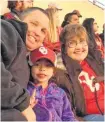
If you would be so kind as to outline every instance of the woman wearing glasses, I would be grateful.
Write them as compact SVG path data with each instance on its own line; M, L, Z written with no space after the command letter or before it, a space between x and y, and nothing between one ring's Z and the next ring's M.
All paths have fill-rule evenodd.
M73 104L73 108L76 112L76 115L83 118L88 121L103 121L104 119L104 115L103 117L104 111L104 88L103 75L104 77L103 64L101 58L102 57L97 57L91 48L88 48L88 37L85 29L83 26L76 24L74 25L67 25L63 30L60 36L60 39L62 43L62 55L63 61L68 73L69 80L73 87L74 94L68 96L72 96L71 99L71 100ZM67 89L69 84L67 84L64 89Z

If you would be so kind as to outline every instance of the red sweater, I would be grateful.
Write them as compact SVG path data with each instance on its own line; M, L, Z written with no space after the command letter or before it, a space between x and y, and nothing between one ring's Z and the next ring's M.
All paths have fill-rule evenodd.
M98 96L97 99L98 102L102 112L104 112L104 82L100 82L95 84L95 86L92 84L92 78L93 80L96 76L95 72L94 72L90 66L88 65L86 61L83 61L81 64L81 66L83 70L80 74L78 78L81 84L84 91L84 93L86 104L86 110L88 114L100 114L100 112L97 106L96 101L94 90L94 86L95 88L96 86L97 96Z
M15 17L10 13L12 12L7 12L9 13L5 13L4 16L5 17L8 19L14 19Z

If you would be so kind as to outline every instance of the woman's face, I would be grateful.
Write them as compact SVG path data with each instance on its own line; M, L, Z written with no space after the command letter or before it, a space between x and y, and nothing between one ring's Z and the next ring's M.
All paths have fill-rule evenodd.
M93 28L94 32L97 32L98 30L98 26L96 21L94 20L93 24Z
M68 41L66 45L66 51L68 56L75 60L80 62L84 60L87 56L88 52L88 44L86 38L81 36L82 37L78 37L76 36L71 39L69 40Z

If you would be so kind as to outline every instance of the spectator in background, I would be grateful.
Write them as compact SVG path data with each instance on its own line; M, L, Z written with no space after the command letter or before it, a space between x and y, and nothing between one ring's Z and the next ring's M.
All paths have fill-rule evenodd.
M49 8L57 9L59 11L63 10L62 9L58 4L54 2L50 2L48 5L48 9Z
M10 12L6 13L2 16L2 18L7 19L18 19L19 20L20 13L24 10L33 6L33 0L22 0L24 1L18 0L13 0L15 1L11 0L13 1L9 0L8 1L8 6L7 6L10 10Z
M100 50L99 51L101 54L103 60L104 57L104 48L101 38L100 39L98 32L97 34L98 28L98 27L97 23L94 18L86 18L83 22L83 26L85 27L89 37L89 47L91 48L92 47L94 49Z
M79 22L79 18L77 14L78 13L67 13L65 16L61 26L63 27L67 25L68 24L78 24Z
M31 51L41 46L47 33L49 24L49 20L47 15L45 11L44 10L40 8L35 7L33 8L29 8L22 13L21 14L21 21L20 21L13 19L8 20L8 22L4 20L1 20L1 89L1 120L4 121L35 121L35 115L30 106L30 100L29 95L26 89L29 79L29 71L28 63L26 58L27 50Z
M102 42L104 46L104 42L105 38L104 40L105 36L104 37L105 33L105 23L103 26L103 32L99 35L102 41Z
M48 4L48 8L56 9L56 26L58 29L57 30L59 34L61 32L61 28L60 23L59 13L62 9L59 5L53 2L52 2Z
M59 35L62 29L60 25L60 23L59 12L62 11L62 8L57 4L53 2L52 2L48 4L48 10L50 8L55 10L52 11L55 11L55 17L54 21L55 21L58 35ZM48 17L51 17L51 13L50 16Z
M54 8L50 8L46 9L46 11L49 17L49 33L47 38L46 39L45 38L44 45L48 47L57 53L59 53L61 51L61 47L59 39L59 36L61 31L61 27L59 27L59 19L58 10Z
M80 19L82 16L79 11L80 10L73 10L72 13L76 13Z
M61 29L60 25L59 21L60 23L59 13L62 9L60 6L53 2L51 2L50 4L49 2L48 9L46 10L49 16L50 22L50 34L51 40L49 39L45 40L45 45L51 49L56 52L57 56L57 65L56 66L60 68L65 69L63 63L62 64L61 51L61 45L59 40L59 36L61 32L62 28Z

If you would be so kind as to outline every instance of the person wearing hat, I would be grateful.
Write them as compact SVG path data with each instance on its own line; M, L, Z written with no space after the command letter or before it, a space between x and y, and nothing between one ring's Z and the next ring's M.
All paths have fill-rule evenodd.
M61 27L65 28L63 27L66 26L68 24L79 24L79 18L77 14L78 13L75 13L71 12L73 13L68 13L66 14L62 23L61 26Z
M82 17L82 16L79 11L80 10L73 10L72 13L75 13L79 16L77 17Z
M48 5L48 8L53 8L58 10L62 10L62 9L58 4L54 2L50 2Z
M53 11L57 11L54 13L56 13L55 18L57 19L53 21L56 21L56 26L58 29L57 28L58 33L62 31L60 30L62 30L60 26L60 22L59 13L62 9L58 4L54 2L50 2L48 5L48 8L45 10L52 10L53 8ZM49 18L52 19L50 14ZM47 12L48 14L49 16L49 12Z
M54 79L53 78L55 70L56 55L55 52L48 48L44 46L40 46L42 47L36 49L30 53L30 58L31 72L33 80L30 82L29 83L27 88L31 96L34 90L36 90L36 95L35 99L39 100L38 101L37 103L33 108L34 112L35 110L36 116L36 120L39 121L74 121L76 120L73 113L71 109L71 106L69 101L67 97L65 92L54 83Z

